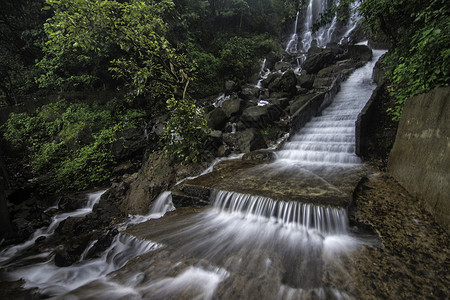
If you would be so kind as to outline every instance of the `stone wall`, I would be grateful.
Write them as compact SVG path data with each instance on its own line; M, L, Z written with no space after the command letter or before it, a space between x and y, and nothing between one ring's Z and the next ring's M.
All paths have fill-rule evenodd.
M446 231L450 233L450 102L450 87L436 89L428 93L416 96L408 100L405 105L394 145L389 158L388 169L399 182L414 196L422 202L427 211L433 214L436 220Z

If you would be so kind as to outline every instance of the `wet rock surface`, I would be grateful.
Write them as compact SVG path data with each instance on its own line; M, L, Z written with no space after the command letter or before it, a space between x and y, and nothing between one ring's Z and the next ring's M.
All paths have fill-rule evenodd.
M348 283L348 288L353 290L356 299L446 299L449 295L449 246L448 236L441 227L434 222L432 216L424 210L423 204L419 202L410 195L387 173L374 173L359 185L355 192L355 208L351 215L351 221L369 226L378 236L381 242L380 246L364 246L361 250L354 253L348 258L348 266L352 266L348 270L351 279ZM332 284L338 284L342 279L332 278Z
M330 172L326 167L317 168L312 171L295 165L285 166L281 170L279 165L265 163L269 161L261 153L261 159L247 159L259 155L255 153L251 156L247 155L243 160L225 162L217 166L213 172L182 183L180 189L189 195L189 191L206 189L231 191L244 194L259 195L277 200L302 202L337 207L345 207L349 206L353 189L363 173L363 168L342 168L337 171ZM189 186L188 190L182 186Z

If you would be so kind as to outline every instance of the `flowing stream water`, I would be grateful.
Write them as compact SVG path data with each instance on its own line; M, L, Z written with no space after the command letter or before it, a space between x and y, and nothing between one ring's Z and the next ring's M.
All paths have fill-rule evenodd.
M1 262L0 268L9 266L10 270L6 275L9 280L24 279L26 288L37 287L42 294L67 299L208 299L218 298L231 299L243 297L267 299L347 299L351 296L344 290L327 286L324 280L325 270L332 269L342 277L348 276L339 266L339 259L365 242L350 233L346 209L314 205L297 202L286 202L259 196L222 191L215 192L211 199L211 207L200 212L188 213L179 217L167 217L148 227L135 226L138 238L125 233L119 233L109 248L98 259L82 260L71 266L63 268L55 267L53 253L42 253L48 258L44 262L27 264L16 268L10 266L18 263L14 259L20 252L33 244L38 237L52 235L60 222L65 219L89 214L104 191L90 195L86 207L73 212L56 215L48 228L39 229L26 243L6 249L0 254ZM369 98L375 86L371 79L371 72L376 61L384 52L375 50L372 62L354 72L342 86L332 102L320 115L314 118L276 153L277 159L270 167L275 170L296 167L306 168L312 171L319 167L338 172L342 167L351 168L359 165L360 161L354 152L354 125L358 114ZM156 200L147 216L135 216L123 224L122 229L152 219L156 219L173 209L170 192L165 192ZM129 260L134 258L132 266L121 269ZM94 240L86 249L93 246Z

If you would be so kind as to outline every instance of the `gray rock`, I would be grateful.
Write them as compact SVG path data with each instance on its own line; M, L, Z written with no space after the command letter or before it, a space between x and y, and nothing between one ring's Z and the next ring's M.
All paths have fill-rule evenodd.
M260 106L256 106L250 107L244 110L243 114L241 116L241 120L244 125L249 128L254 127L258 128L262 128L274 121L279 119L282 113L282 109L276 105L270 104L271 105Z
M302 107L310 100L317 95L315 94L307 94L305 95L300 95L295 98L292 103L289 107L290 114L292 115L296 112Z
M307 74L303 73L302 75L298 76L297 77L297 81L300 86L301 87L309 90L313 88L313 84L315 79L315 76L310 74Z
M225 91L226 94L230 94L237 91L239 88L239 86L235 82L231 80L227 80L224 85Z
M274 68L275 71L279 71L284 72L290 69L292 69L292 65L291 64L287 62L283 62L279 61L280 62L276 62Z
M310 74L315 74L325 67L330 65L334 63L335 59L335 56L332 50L326 49L314 49L314 51L308 52L308 56L306 60L303 62L302 67L303 70Z
M249 100L256 99L259 95L259 93L260 89L252 85L245 85L242 89L240 93L240 96L245 100Z
M237 113L238 113L241 108L242 99L238 98L235 97L224 101L222 105L222 108L226 116L229 117Z
M227 116L222 108L219 107L212 110L212 111L207 114L206 118L208 126L213 129L218 130L222 129L228 121L228 117Z
M348 58L358 61L367 62L371 60L372 56L372 50L366 46L364 45L349 45L347 49L346 56Z
M291 70L287 70L281 77L274 80L268 87L271 92L284 92L293 96L296 92L297 79L295 73Z
M237 141L239 148L240 152L246 153L259 149L263 148L267 148L267 146L263 136L262 135L259 130L252 128L251 128L244 131L240 132L237 133Z
M276 72L278 73L270 73L266 79L262 80L261 85L265 88L266 88L276 79L281 77L282 75L283 74Z
M114 157L118 160L123 160L133 155L138 152L143 150L145 148L146 142L142 128L129 128L115 134L116 140L111 144L110 149Z

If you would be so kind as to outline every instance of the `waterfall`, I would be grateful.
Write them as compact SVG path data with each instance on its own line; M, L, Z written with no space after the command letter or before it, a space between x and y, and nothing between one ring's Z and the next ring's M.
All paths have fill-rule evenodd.
M320 206L298 202L291 202L277 201L266 197L235 193L223 191L218 191L213 198L212 203L213 207L219 211L231 214L243 219L250 219L273 223L283 227L287 227L298 230L311 230L319 232L322 234L347 234L347 215L345 209Z
M369 75L375 63L378 59L385 51L379 50L374 50L374 57L372 62L361 68L356 70L341 86L341 90L335 97L333 101L327 108L322 111L321 115L315 117L309 122L283 146L281 150L275 153L279 162L283 162L287 164L298 163L303 165L324 166L329 168L334 166L347 167L352 167L361 163L360 159L355 153L355 123L358 115L367 102L376 86L372 81Z
M31 288L38 287L41 293L50 296L58 296L64 294L90 282L103 278L108 274L122 267L126 262L134 257L162 247L154 242L145 241L123 234L117 234L110 247L104 252L102 256L96 259L78 262L72 266L61 268L55 266L52 256L48 261L20 268L6 274L7 280L17 280L22 279L26 282L23 288Z
M44 227L39 229L35 231L29 239L25 242L21 244L4 249L0 254L0 263L8 260L12 258L19 253L33 245L39 237L48 237L52 235L55 231L61 222L65 220L70 217L81 217L86 215L92 212L94 205L98 203L105 190L97 192L88 194L88 198L85 207L76 210L72 212L63 213L55 215L52 219L51 223L48 227Z
M297 52L298 38L297 31L299 15L299 12L297 12L295 21L294 25L294 29L289 41L288 41L287 45L285 49L286 52Z
M351 16L345 26L347 28L344 34L340 34L337 29L341 26L338 21L338 17L336 13L332 17L331 22L321 27L315 32L313 34L313 29L314 23L320 20L321 15L326 13L331 6L340 4L340 0L309 0L306 6L306 10L301 15L299 10L296 16L294 31L291 35L286 47L285 51L289 53L295 53L299 50L303 52L307 52L315 41L317 46L323 48L329 43L333 41L342 43L356 27L357 23L360 18L356 12L358 5L356 1L350 4ZM302 21L301 32L297 32L299 17L303 17ZM299 43L298 39L300 35L302 48L297 49Z

